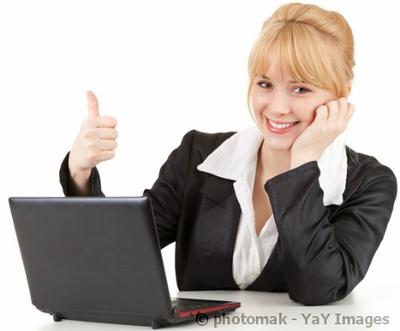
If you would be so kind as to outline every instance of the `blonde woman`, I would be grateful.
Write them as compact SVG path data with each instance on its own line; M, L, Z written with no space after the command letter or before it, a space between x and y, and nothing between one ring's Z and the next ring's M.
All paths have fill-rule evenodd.
M161 167L158 178L150 189L145 189L143 193L151 199L161 248L176 241L176 275L179 290L238 289L287 292L292 300L308 305L322 305L344 298L363 278L384 235L397 193L396 177L390 169L372 156L356 152L344 144L343 137L355 108L348 100L353 77L354 51L352 30L341 14L308 4L290 3L282 6L264 23L249 57L249 75L248 104L255 126L239 131L211 133L189 130ZM97 164L114 156L117 134L115 118L100 116L96 96L88 91L89 118L82 124L80 133L61 164L60 181L66 196L103 196Z

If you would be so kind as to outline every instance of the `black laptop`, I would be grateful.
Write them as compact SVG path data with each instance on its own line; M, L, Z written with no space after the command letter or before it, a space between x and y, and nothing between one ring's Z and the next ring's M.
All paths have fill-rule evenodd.
M167 282L150 200L147 196L140 197L10 197L9 202L29 287L32 304L42 311L51 314L56 322L67 319L98 322L145 325L157 328L168 325L214 316L220 316L239 307L241 303L233 301L170 298Z

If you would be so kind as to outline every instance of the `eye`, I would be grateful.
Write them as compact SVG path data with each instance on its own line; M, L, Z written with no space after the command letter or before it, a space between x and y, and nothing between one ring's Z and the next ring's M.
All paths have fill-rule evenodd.
M256 84L263 88L266 88L265 85L262 84L270 84L270 83L265 81L261 81Z
M261 81L257 83L261 88L265 89L271 87L271 83L266 81ZM307 88L303 87L296 87L295 90L297 89L301 89L297 94L307 94L305 93L310 92L312 91ZM302 91L304 92L301 92Z
M310 90L304 87L297 87L296 89L295 87L295 91L297 89L302 89L305 91L301 93L301 92L298 94L306 94L304 93L310 92Z

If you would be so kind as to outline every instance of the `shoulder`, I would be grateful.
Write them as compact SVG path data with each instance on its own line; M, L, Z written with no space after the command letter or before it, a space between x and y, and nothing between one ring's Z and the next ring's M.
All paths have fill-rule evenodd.
M347 186L356 190L361 191L372 186L378 187L377 182L384 182L388 190L392 191L392 194L396 195L397 189L397 180L395 174L389 166L382 164L376 157L364 153L358 152L346 145L346 151L348 163Z
M359 174L357 175L362 175L367 178L372 176L375 177L385 177L396 181L395 175L391 168L383 164L379 161L374 156L358 152L346 145L346 151L348 162L348 168L349 172Z
M191 144L191 151L199 153L202 155L207 155L209 154L220 145L227 139L237 132L237 131L208 132L193 129L184 134L181 144Z

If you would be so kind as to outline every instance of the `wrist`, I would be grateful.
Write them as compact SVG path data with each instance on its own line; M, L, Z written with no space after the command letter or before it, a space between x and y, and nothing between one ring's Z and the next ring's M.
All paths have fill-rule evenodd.
M91 173L91 169L84 168L84 169L76 167L72 161L70 160L69 159L68 165L71 178L75 179L73 180L78 180L80 181L85 180L89 178Z
M91 171L91 169L87 170L76 170L78 171L72 170L70 168L70 174L72 179L80 181L86 180L90 177Z
M318 161L319 157L319 155L314 154L296 153L291 154L290 169L293 169L311 161Z
M74 168L70 168L69 170L70 174L68 181L69 192L74 196L88 196L90 192L89 184L90 182L91 169L89 170L75 170Z

